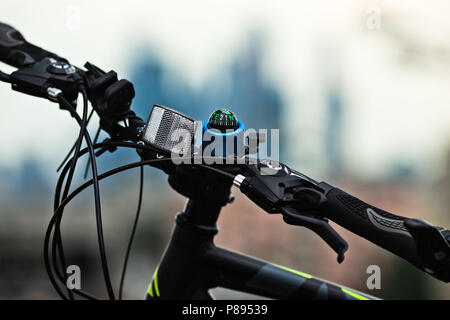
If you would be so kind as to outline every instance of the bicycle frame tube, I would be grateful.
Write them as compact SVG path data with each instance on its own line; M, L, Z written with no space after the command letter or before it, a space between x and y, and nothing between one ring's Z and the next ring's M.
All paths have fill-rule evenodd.
M206 262L207 266L219 271L220 275L219 279L218 286L239 291L256 294L261 296L278 299L313 299L328 300L332 299L345 300L372 300L377 298L318 279L308 274L285 267L265 262L251 257L216 247L214 247L206 252Z
M311 275L269 263L244 255L217 247L213 244L213 239L218 230L215 225L204 225L190 222L191 212L198 209L190 199L184 212L177 215L176 225L170 242L148 288L146 299L213 299L207 290L217 287L221 287L276 299L312 299L371 300L377 298L315 278Z

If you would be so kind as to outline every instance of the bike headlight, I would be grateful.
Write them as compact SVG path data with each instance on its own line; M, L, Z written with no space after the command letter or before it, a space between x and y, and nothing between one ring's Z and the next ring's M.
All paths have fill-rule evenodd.
M147 143L166 153L172 153L184 155L187 155L191 153L195 128L195 121L191 118L179 112L160 105L154 105L151 111L143 136L143 140Z

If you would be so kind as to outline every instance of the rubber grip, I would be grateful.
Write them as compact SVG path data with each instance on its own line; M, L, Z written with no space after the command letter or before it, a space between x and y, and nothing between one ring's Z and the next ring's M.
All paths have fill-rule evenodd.
M321 209L320 213L350 231L391 252L403 258L420 269L424 269L422 260L419 256L414 239L403 223L409 219L401 216L395 215L370 205L356 198L337 188L333 188L326 194L327 200Z
M21 68L29 64L32 64L41 60L47 57L51 57L60 60L62 59L58 56L41 48L27 42L21 33L9 25L0 22L0 61L1 61L17 68Z

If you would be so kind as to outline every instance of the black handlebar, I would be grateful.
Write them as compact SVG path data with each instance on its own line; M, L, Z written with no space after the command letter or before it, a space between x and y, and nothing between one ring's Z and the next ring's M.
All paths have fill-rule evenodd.
M0 23L0 61L1 61L17 68L21 68L29 64L32 64L41 60L47 57L53 58L59 60L63 60L62 58L53 53L49 52L26 41L22 34L11 26L6 24Z
M403 223L407 218L392 214L372 206L356 198L337 188L333 188L326 195L327 200L319 212L345 228L360 236L393 253L402 257L417 267L423 267L417 251L414 239Z
M115 71L105 72L91 63L85 63L86 71L71 65L66 59L27 42L21 33L9 25L0 22L0 60L19 69L8 75L0 72L0 81L10 82L13 90L40 97L47 98L53 101L58 102L57 95L61 92L68 101L75 101L82 85L87 91L88 98L101 119L102 129L110 133L112 138L117 138L118 131L125 131L117 126L117 120L130 119L135 125L133 129L143 125L130 109L131 102L135 94L132 83L124 79L119 80ZM126 138L135 141L136 131L126 130Z
M235 183L244 194L269 213L281 213L285 222L295 225L303 226L316 232L338 255L338 261L343 262L344 253L347 249L347 244L327 222L330 219L350 231L403 258L418 268L431 274L442 281L450 282L450 230L432 225L424 221L395 215L370 205L343 191L324 182L319 183L308 177L293 170L282 164L278 164L278 169L271 176L259 173L267 164L261 162L258 166L247 166L247 176L237 176Z
M421 220L413 219L395 215L370 205L356 198L337 188L332 188L326 195L327 200L318 211L343 227L385 249L403 258L417 267L446 282L450 282L450 231L443 228L433 226Z

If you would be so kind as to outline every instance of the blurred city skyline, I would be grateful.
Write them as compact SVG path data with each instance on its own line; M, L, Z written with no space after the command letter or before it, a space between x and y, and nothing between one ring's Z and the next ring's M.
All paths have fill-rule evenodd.
M141 110L141 117L147 118L144 109L165 101L173 101L173 107L205 119L215 106L225 104L240 115L274 103L280 106L278 115L282 139L289 148L282 160L308 173L326 177L331 172L351 169L354 175L371 179L387 178L400 172L425 178L437 176L450 143L450 91L446 89L449 82L450 49L445 40L450 34L450 24L439 6L445 6L443 1L436 2L433 10L419 10L419 1L412 1L407 8L385 1L364 2L344 1L339 3L306 1L277 4L266 2L248 2L192 1L187 4L169 1L165 4L139 1L105 7L102 1L62 1L53 15L44 10L38 19L34 13L44 4L19 1L6 1L3 6L3 20L19 29L30 41L68 58L80 67L87 59L103 68L117 70L120 77L135 80L137 95L133 107ZM32 156L49 171L57 165L78 130L70 118L49 102L12 92L6 84L0 87L2 113L0 125L9 134L0 136L0 167L17 168L25 157ZM246 89L238 85L231 100L226 97L236 79L231 79L234 64L257 38L259 48L257 55L260 63L256 81L273 91L273 96L246 98ZM165 77L159 82L175 87L169 100L161 101L156 89L139 82L138 61L147 61L155 56ZM368 22L375 17L380 19L379 28L370 29ZM197 96L195 102L183 100L187 91ZM266 124L260 117L253 125L261 127ZM91 12L101 12L101 25ZM1 64L1 70L13 70ZM379 11L379 16L374 16L373 8ZM430 28L429 17L436 27Z
M328 181L376 206L397 214L425 219L448 227L450 222L448 212L450 172L450 21L447 16L449 2L438 0L427 6L418 0L409 1L407 5L386 0L364 1L227 1L205 0L160 2L132 0L114 3L99 0L59 1L57 6L51 1L2 0L2 22L13 25L32 43L59 54L80 67L88 60L107 71L112 69L135 84L136 94L132 107L145 121L153 104L163 104L181 111L199 120L205 120L218 107L229 107L248 128L280 128L281 161L315 179ZM9 85L0 82L0 198L1 230L0 297L55 297L44 271L41 254L43 233L51 213L53 192L57 177L55 170L72 145L79 129L71 117L54 103L12 91ZM235 203L225 208L219 224L218 244L344 284L365 290L365 266L375 263L383 267L383 289L374 295L403 298L449 297L448 287L409 266L399 258L338 227L351 246L345 265L336 265L334 253L308 231L285 225L279 215L266 215L242 195L237 194ZM183 199L168 187L165 174L146 167L144 206L129 274L129 293L132 298L140 298L169 237L174 213L182 208ZM137 171L114 176L101 184L105 229L114 278L118 277L137 195ZM70 248L68 257L87 266L91 287L103 294L99 278L91 193L85 192L72 203L64 219L64 236ZM117 150L113 155L107 153L99 159L99 171L138 158L134 151ZM85 161L79 161L75 183L80 183ZM95 115L89 127L93 135L99 124ZM9 72L14 69L0 63L0 70Z

